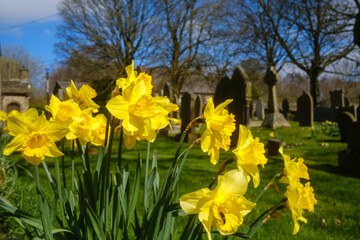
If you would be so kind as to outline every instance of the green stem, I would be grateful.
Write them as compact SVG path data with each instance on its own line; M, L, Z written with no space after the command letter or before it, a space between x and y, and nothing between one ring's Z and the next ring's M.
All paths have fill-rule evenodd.
M65 227L65 220L64 209L62 196L61 183L60 173L59 162L57 158L55 158L55 169L56 175L57 189L59 201L60 208L61 214L62 226Z
M121 126L120 131L120 136L118 150L118 155L117 164L120 171L121 173L121 168L122 154L122 150L123 134L123 129Z
M74 192L75 178L75 157L74 159L75 151L75 140L73 140L72 143L71 161L71 188L72 192Z
M37 190L38 203L39 205L43 228L45 235L45 239L48 240L52 240L53 238L51 231L51 225L50 220L48 214L49 214L45 209L43 198L41 192L40 182L39 177L39 173L38 166L36 165L34 165L34 174L35 182Z
M274 182L275 179L281 176L281 174L277 173L277 175L276 173L272 179L271 179L264 189L262 189L254 201L254 203L259 202L257 201L261 198L268 188L269 184Z
M63 185L66 190L66 181L65 168L65 164L64 155L61 157L62 161L62 169L63 181ZM62 152L64 152L64 148L65 138L63 138L62 141Z
M270 213L270 215L277 211L278 210L284 208L285 205L284 204L287 200L287 198L283 198L281 201L270 208L266 210L257 218L255 220L246 231L246 233L249 233L252 228L262 219L265 215ZM256 230L257 232L257 229ZM250 234L249 235L250 237Z

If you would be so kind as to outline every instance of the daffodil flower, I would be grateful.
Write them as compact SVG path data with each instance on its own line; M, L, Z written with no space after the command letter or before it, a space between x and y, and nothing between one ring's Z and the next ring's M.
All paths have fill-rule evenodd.
M151 94L152 88L151 81L151 77L145 74L136 75L133 70L133 65L127 67L128 76L128 80L121 84L122 91L121 94L110 99L106 106L111 114L122 121L122 125L125 135L125 146L129 149L135 145L136 140L146 139L152 143L156 137L156 130L161 129L169 125L169 113L178 109L177 105L173 104L165 97L152 97Z
M223 235L230 235L236 232L238 228L243 222L243 217L251 211L255 204L247 200L243 197L247 189L248 184L247 179L243 172L237 169L228 172L222 177L220 176L218 180L218 185L212 192L209 188L204 188L194 192L185 195L180 198L180 206L187 214L199 214L199 219L202 223L207 233L208 239L211 239L211 228L214 227Z
M206 123L206 129L203 134L201 138L201 147L204 152L208 152L210 156L210 160L214 165L218 162L219 158L219 148L224 149L226 152L229 148L230 144L230 137L235 129L235 118L233 114L229 114L225 107L233 101L231 100L227 100L219 105L215 108L212 98L210 98L204 110L204 116Z
M308 181L309 177L308 170L307 166L303 163L305 159L299 158L298 158L297 162L296 159L294 159L290 160L290 156L283 153L283 149L284 148L280 147L279 151L283 158L285 167L284 169L283 176L280 180L280 182L287 183L289 183L289 178L293 179L295 181L299 182L300 178L307 179Z
M97 95L95 90L88 85L84 85L78 90L73 81L71 79L70 87L66 88L67 95L68 95L70 99L74 100L75 102L79 104L80 108L83 110L87 108L92 109L94 113L98 111L97 110L99 107L92 99L96 97Z
M314 191L309 182L308 181L304 187L300 182L290 180L289 185L285 194L284 194L287 198L286 206L289 208L292 214L292 218L294 225L293 234L296 234L299 230L300 226L298 221L302 221L307 223L307 219L303 217L303 210L306 209L313 213L314 209L314 205L318 202L315 198Z
M85 145L86 143L91 142L92 138L93 138L92 133L94 130L98 129L100 125L100 121L97 121L93 116L92 118L92 114L90 110L85 110L81 112L80 116L73 116L74 122L69 126L70 132L71 133L66 136L70 139L74 139L78 138L80 142L81 145Z
M0 111L0 121L6 121L7 117L8 114L6 112L2 111Z
M24 159L34 165L38 165L43 161L45 157L56 157L64 155L56 148L55 142L63 138L69 130L64 125L56 122L47 121L44 115L38 116L37 109L30 109L28 112L23 114L16 111L12 111L7 120L8 134L15 136L13 140L4 148L4 155L8 156L14 152L21 152Z
M106 127L107 121L106 117L102 114L99 114L94 118L96 122L97 120L96 128L93 128L91 132L91 143L95 145L96 146L104 146L106 131ZM110 132L110 127L109 130Z
M253 180L254 187L258 186L260 182L260 177L259 170L257 165L262 165L263 168L267 162L267 158L266 160L265 153L264 144L259 142L259 137L254 139L250 131L244 125L239 125L239 137L236 149L232 151L236 155L238 168L244 171L247 176L250 182L250 175Z

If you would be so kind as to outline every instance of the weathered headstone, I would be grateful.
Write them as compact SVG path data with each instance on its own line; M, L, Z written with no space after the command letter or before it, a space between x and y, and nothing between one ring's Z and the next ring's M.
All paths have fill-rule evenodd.
M356 119L352 113L348 112L342 112L338 114L338 125L341 136L341 140L342 142L346 142L348 141L349 131L350 133L352 123L356 121Z
M360 94L359 97L359 104L357 108L357 112L356 110L357 114L357 119L360 123Z
M297 99L297 111L296 118L299 122L299 126L313 126L313 119L314 115L313 108L313 101L311 96L308 92L304 91L303 90L303 94Z
M342 151L338 153L339 166L346 171L360 177L360 122L354 122L350 124L349 129L348 142L347 140L348 145L347 149Z
M259 120L263 120L265 115L264 108L264 104L261 98L258 98L256 101L256 116Z
M217 86L215 92L214 98L213 101L215 106L216 106L221 103L230 98L230 79L229 77L225 75L221 80Z
M264 81L268 86L269 91L268 106L268 113L262 123L261 127L266 127L274 129L280 127L290 127L290 125L286 119L284 118L283 114L279 113L277 102L276 83L277 83L279 79L279 75L278 74L273 66L272 66L268 68L264 77Z
M349 107L350 105L349 99L345 96L344 95L344 100L345 106L343 107Z
M288 100L285 98L282 103L282 111L285 118L286 119L288 120L288 113L290 108Z
M170 100L172 103L173 101L173 93L169 84L167 83L164 84L163 92L163 96L167 96Z
M341 90L330 91L330 94L331 108L335 109L336 108L340 108L345 107L345 100L344 91L343 89L339 89Z
M279 149L281 145L281 141L278 139L269 139L268 142L267 146L268 150L268 155L271 156L275 156L279 155Z
M202 115L202 100L200 95L197 95L195 101L195 117L197 117L201 115Z
M187 92L185 92L182 97L181 102L180 117L181 115L181 132L183 132L191 121L196 118L195 113L195 102L196 96ZM188 142L192 142L197 138L197 134L195 134L195 132L194 128L190 128L192 129L188 132L186 139Z

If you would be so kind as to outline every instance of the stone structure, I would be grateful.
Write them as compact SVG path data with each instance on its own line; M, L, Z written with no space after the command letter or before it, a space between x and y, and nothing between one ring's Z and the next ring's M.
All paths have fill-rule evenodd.
M350 133L352 123L357 121L356 120L356 119L352 113L348 112L342 112L338 114L338 125L341 136L341 140L342 142L346 142L348 141L348 137Z
M181 133L183 132L191 121L196 118L195 113L195 105L196 95L186 92L185 92L182 97L181 102L180 114L181 120ZM198 135L195 132L195 128L193 127L188 133L186 139L184 140L190 143L197 139Z
M221 103L228 99L229 99L230 85L230 79L229 77L225 75L221 80L217 86L215 91L214 100L213 98L214 104L216 106Z
M25 67L21 67L19 74L20 78L11 79L2 79L2 99L1 104L2 102L1 110L6 111L4 112L9 112L13 110L17 110L21 112L26 112L29 108L29 95L31 86L28 81L29 76L28 71Z
M268 68L264 77L264 81L268 86L269 91L268 108L268 113L262 123L261 127L266 127L274 129L280 127L290 127L290 125L283 115L279 112L278 108L277 101L276 82L277 83L279 79L279 75L278 74L273 66L272 66Z
M339 167L346 171L347 172L355 175L360 178L360 122L352 122L348 127L348 133L349 133L347 141L348 145L348 147L346 150L339 152L338 157L339 163Z
M269 139L268 142L267 146L268 150L268 155L271 156L275 156L279 155L279 149L281 145L281 141L278 139Z
M286 119L288 120L288 113L290 109L289 103L287 99L285 98L282 103L282 111L285 118Z
M265 114L264 108L264 104L261 98L258 98L256 101L256 109L255 116L260 120L264 120Z
M201 116L203 113L202 114L203 109L202 111L203 106L201 96L197 95L195 101L195 117Z
M314 123L313 122L314 114L313 107L314 109L312 97L311 96L308 92L304 91L303 90L303 94L297 99L297 111L296 118L299 122L299 126L308 126L312 127Z

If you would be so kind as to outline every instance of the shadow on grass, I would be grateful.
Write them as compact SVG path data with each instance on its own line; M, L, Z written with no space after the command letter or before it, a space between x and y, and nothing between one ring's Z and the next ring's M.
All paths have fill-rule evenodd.
M323 171L327 173L334 174L346 177L359 178L360 178L360 176L356 176L355 174L347 172L342 168L340 166L336 166L331 164L307 164L308 168L316 170Z

